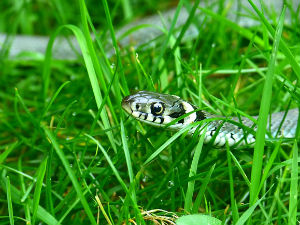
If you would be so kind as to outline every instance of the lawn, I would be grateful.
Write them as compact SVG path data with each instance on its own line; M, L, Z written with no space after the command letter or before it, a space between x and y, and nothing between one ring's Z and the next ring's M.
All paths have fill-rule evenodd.
M300 214L298 196L298 153L299 135L292 139L275 138L265 139L267 114L299 107L300 91L298 81L300 77L299 8L294 8L291 0L282 8L260 10L260 4L255 5L250 1L213 1L204 7L201 1L159 1L155 0L137 1L122 0L114 1L68 1L64 0L40 1L14 1L2 0L0 4L0 33L10 34L0 46L0 224L175 224L176 218L192 214L198 224L208 224L207 220L214 224L296 224ZM141 123L126 114L121 106L122 98L139 90L145 90L177 95L209 112L224 116L259 116L255 146L217 148L210 144L204 144L200 136L189 137L184 130L173 132ZM13 51L12 42L16 35L28 35L37 46L36 37L48 37L46 53L22 51L13 56L8 53ZM61 45L59 54L52 42L65 36L68 51ZM184 10L188 11L185 23L179 24ZM174 9L168 20L163 19L169 9ZM196 224L184 219L177 225ZM231 7L239 2L237 10L244 13L236 13ZM254 24L245 26L244 21L253 20ZM153 26L154 16L159 23Z

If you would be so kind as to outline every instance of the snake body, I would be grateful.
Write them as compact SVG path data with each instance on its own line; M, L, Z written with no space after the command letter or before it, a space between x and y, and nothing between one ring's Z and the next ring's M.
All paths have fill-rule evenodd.
M125 111L136 119L143 122L154 126L163 127L173 130L179 130L191 124L195 123L195 126L189 130L189 134L193 134L197 131L201 135L205 135L204 140L205 144L211 142L214 146L223 147L228 142L229 146L251 144L255 143L255 132L257 128L256 123L247 117L234 117L228 118L212 114L201 109L177 96L145 91L141 91L126 97L122 100L122 106ZM295 137L299 112L297 108L295 109L291 109L287 112L279 112L271 114L267 127L267 138L283 137L284 138L293 138ZM257 116L253 116L254 121L259 118ZM203 122L196 123L201 120ZM172 123L175 119L176 121Z

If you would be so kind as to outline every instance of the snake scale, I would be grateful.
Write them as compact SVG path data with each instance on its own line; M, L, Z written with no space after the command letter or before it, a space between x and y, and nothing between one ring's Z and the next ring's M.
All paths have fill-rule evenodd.
M212 114L201 109L177 96L145 91L140 91L135 94L125 97L122 101L122 106L125 111L139 121L155 126L162 127L166 127L171 130L179 130L190 124L201 121L189 130L189 134L194 134L198 128L199 135L205 135L204 139L204 143L211 143L216 146L221 147L225 146L227 140L229 146L242 146L248 144L252 145L255 141L255 132L257 128L256 124L253 121L246 117L234 117L228 118ZM299 111L296 107L295 109L290 109L287 113L283 112L274 113L270 115L270 120L268 120L266 138L273 138L277 137L290 138L294 138L296 133L297 124ZM254 116L253 119L258 119L258 116Z

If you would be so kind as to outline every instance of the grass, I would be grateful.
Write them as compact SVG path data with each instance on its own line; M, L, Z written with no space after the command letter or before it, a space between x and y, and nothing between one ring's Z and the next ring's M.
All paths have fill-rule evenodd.
M270 24L263 14L252 4L261 25L251 28L242 28L236 23L225 20L226 7L222 6L217 14L209 8L198 8L202 13L201 23L195 23L200 35L194 40L180 42L187 29L197 18L196 9L186 1L180 1L178 11L183 5L191 10L188 21L183 27L175 28L176 16L172 19L170 29L163 28L164 35L134 50L131 46L120 46L115 34L120 26L150 13L156 13L156 6L163 11L171 6L172 2L146 1L134 5L127 0L110 3L105 0L86 3L82 0L70 5L69 1L54 1L50 4L1 1L0 6L6 12L0 15L0 32L19 33L34 35L42 34L51 36L44 61L34 55L28 60L7 58L6 51L0 52L0 122L0 218L1 224L37 223L54 224L148 224L161 223L172 224L173 219L183 215L200 213L212 216L225 224L296 224L299 216L298 188L299 134L295 140L288 141L283 139L265 140L267 117L269 112L285 110L299 106L299 90L297 79L300 75L299 60L299 35L297 22L287 25L283 24L285 13L275 18L276 24ZM250 115L259 115L256 146L252 147L218 149L204 144L201 138L185 136L190 126L175 133L147 126L128 117L121 108L121 98L135 91L145 89L178 95L210 112L227 116L241 115L253 119ZM72 61L52 59L52 45L57 35L73 34L81 47L82 57ZM114 57L107 57L108 38L116 49ZM133 33L148 25L131 28ZM175 37L171 30L179 31L179 38ZM296 14L292 14L292 21L298 21ZM90 35L91 31L96 37L94 42ZM10 26L4 21L12 21Z
M283 8L274 38L274 42L272 52L270 58L268 69L263 90L262 97L259 114L258 127L256 134L256 140L254 148L253 163L251 174L256 174L256 176L251 176L250 197L250 205L254 205L257 199L257 194L258 196L259 189L258 189L262 172L262 168L265 140L267 121L268 123L268 115L270 110L270 106L272 93L272 85L273 77L275 70L275 63L279 45L280 39L282 34L282 30L284 22L286 8Z

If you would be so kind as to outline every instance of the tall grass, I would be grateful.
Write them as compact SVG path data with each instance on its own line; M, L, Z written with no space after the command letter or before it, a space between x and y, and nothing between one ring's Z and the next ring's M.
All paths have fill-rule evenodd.
M244 28L226 18L227 8L223 1L218 2L220 9L217 13L210 8L197 7L186 1L180 0L169 29L164 28L161 36L136 48L130 45L120 46L116 33L120 24L124 24L150 12L157 13L155 6L161 6L159 1L138 2L137 6L126 0L114 3L104 0L100 2L87 2L80 0L71 4L67 1L54 1L48 6L43 3L27 3L27 8L21 7L25 1L0 3L0 8L8 7L8 11L0 16L0 32L36 34L49 34L50 38L44 60L32 55L29 60L24 60L21 56L13 60L2 53L0 77L0 193L2 205L0 212L0 220L5 224L31 223L60 224L151 224L155 222L169 224L178 217L189 214L205 214L211 217L196 217L205 219L210 218L218 224L295 224L299 215L298 198L298 137L293 140L265 138L268 113L298 107L299 103L299 34L296 23L284 26L285 8L275 24L268 21L263 13L250 1L256 17L261 24L252 28ZM125 114L121 107L121 99L132 92L145 89L175 94L212 113L227 116L245 116L258 123L255 146L219 149L203 143L203 137L189 137L185 134L193 125L174 133L142 124ZM53 44L58 35L67 34L74 35L80 47L81 57L74 61L60 61L52 58ZM190 11L187 23L181 27L175 27L178 16L184 6ZM181 42L189 27L194 24L200 35L193 40ZM124 34L123 38L150 26L146 24L134 27ZM15 18L15 27L9 28L3 21ZM41 24L36 22L36 7L40 8ZM115 54L108 58L108 46L113 46ZM297 22L297 14L292 14L292 20ZM250 116L259 114L258 122ZM202 16L199 25L198 11ZM166 1L166 8L171 7Z

